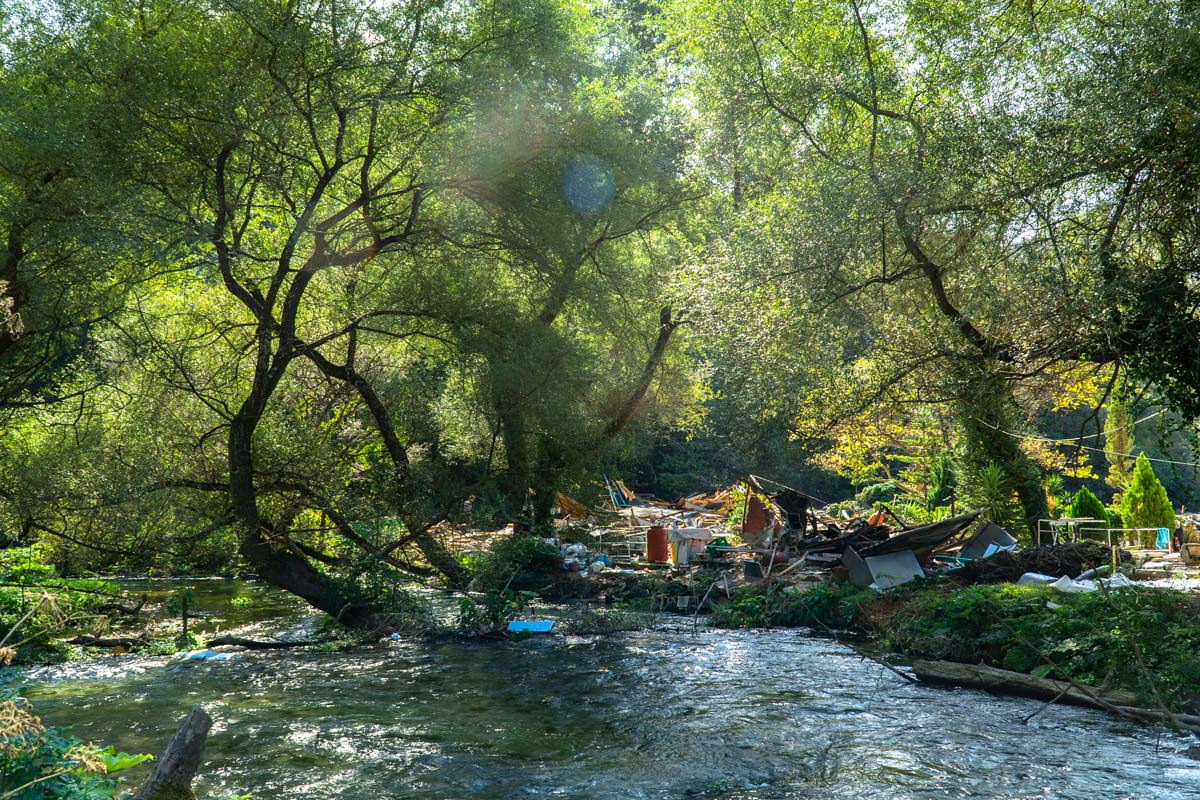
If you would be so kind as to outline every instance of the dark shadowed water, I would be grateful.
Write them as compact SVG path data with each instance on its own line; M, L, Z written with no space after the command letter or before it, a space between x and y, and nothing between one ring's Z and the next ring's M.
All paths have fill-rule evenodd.
M1200 764L1181 755L1189 740L1127 725L1096 712L1056 706L1023 723L1040 703L910 685L839 644L799 631L693 633L685 626L674 632L634 632L602 637L548 637L519 642L403 642L345 654L278 652L237 654L228 662L184 663L168 658L113 658L27 670L17 683L49 722L73 725L77 735L136 751L159 751L189 706L202 704L216 720L198 790L203 798L250 791L257 798L723 798L749 800L784 798L1200 798ZM242 583L228 582L199 592L209 605L241 593L297 622L298 610L290 600Z

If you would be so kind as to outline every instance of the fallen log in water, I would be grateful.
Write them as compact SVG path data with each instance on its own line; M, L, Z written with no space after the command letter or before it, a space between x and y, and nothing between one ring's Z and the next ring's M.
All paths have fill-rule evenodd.
M328 640L256 640L227 635L210 639L207 643L206 647L235 646L256 650L293 648L311 646L321 644Z
M152 773L131 800L194 800L195 796L191 789L191 783L199 766L207 736L212 724L212 718L200 707L194 707L183 721L163 752L156 761Z
M1134 693L1118 690L1108 690L1049 679L979 664L975 665L955 662L918 660L913 662L913 673L923 682L971 687L1068 704L1104 709L1114 706L1135 706L1138 701Z
M1200 733L1200 717L1183 714L1168 714L1158 710L1136 707L1139 698L1131 692L1097 687L1050 679L988 666L945 661L928 661L918 660L913 662L913 672L921 681L934 684L961 686L1108 711L1127 718L1150 722L1157 722Z

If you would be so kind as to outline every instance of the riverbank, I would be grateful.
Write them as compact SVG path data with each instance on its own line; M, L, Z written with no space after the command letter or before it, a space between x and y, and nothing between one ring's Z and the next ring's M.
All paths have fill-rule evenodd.
M1132 692L1142 706L1195 714L1200 706L1200 596L1177 591L1134 587L1092 593L1062 593L1043 586L1000 584L961 586L945 581L925 581L882 592L827 581L803 592L775 581L734 590L729 601L715 608L710 623L723 628L809 627L828 632L845 632L872 637L886 651L914 658L989 665L1034 676Z
M690 623L593 637L566 635L509 641L403 639L342 653L275 651L234 653L228 662L183 662L163 656L129 656L26 669L12 683L49 724L70 724L81 739L110 742L129 752L159 752L191 705L202 705L216 721L195 789L206 800L250 792L256 797L479 799L501 797L618 800L694 797L703 800L777 800L783 797L908 800L914 797L971 796L986 800L1031 796L1107 797L1115 781L1129 797L1184 797L1200 778L1200 764L1181 755L1190 742L1084 709L1054 705L1026 723L1040 702L909 684L845 646L803 630L693 630ZM295 616L274 621L277 631L301 624ZM150 764L129 772L136 783Z

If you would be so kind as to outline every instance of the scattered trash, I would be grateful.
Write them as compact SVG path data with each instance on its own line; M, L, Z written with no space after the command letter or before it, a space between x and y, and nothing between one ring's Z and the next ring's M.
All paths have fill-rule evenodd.
M225 661L231 659L229 654L206 649L191 651L183 653L180 657L185 660L198 661Z
M1073 579L1069 576L1055 577L1037 573L1026 573L1017 581L1018 585L1045 585L1060 592L1069 593L1082 593L1098 591L1102 586L1111 589L1119 589L1142 584L1138 584L1124 575L1119 573L1108 579L1091 580L1083 577Z
M830 577L883 591L922 578L944 576L961 585L1009 582L1052 585L1061 592L1087 592L1102 586L1120 588L1135 578L1141 586L1158 580L1175 588L1200 589L1200 576L1181 571L1192 558L1190 538L1200 562L1200 535L1184 534L1177 551L1139 549L1136 564L1126 551L1114 551L1106 544L1087 540L1067 525L1050 546L1022 547L1016 537L976 511L912 526L887 506L877 506L856 516L842 505L835 509L800 490L760 476L751 475L724 491L692 495L670 502L633 492L622 480L606 477L603 486L608 498L607 509L591 508L564 495L558 496L558 536L543 540L558 549L567 581L600 581L594 590L579 588L581 596L608 596L608 584L619 588L627 574L661 572L670 580L688 580L684 575L716 570L743 583L779 579L790 587ZM1106 577L1115 563L1128 576Z

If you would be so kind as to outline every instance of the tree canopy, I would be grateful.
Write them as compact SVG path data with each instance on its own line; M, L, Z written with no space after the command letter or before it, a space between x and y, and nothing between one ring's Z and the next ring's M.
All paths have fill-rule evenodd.
M9 541L45 540L63 569L209 568L237 562L346 622L365 625L376 612L365 586L380 575L464 585L467 570L441 534L451 524L547 529L559 492L592 499L602 474L629 474L659 493L697 491L764 467L837 500L885 485L920 517L975 503L1024 529L1049 513L1053 479L1107 493L1095 470L1110 461L1109 488L1141 497L1134 449L1160 448L1182 463L1200 411L1198 9L1194 3L1048 3L780 0L373 2L366 0L56 0L10 4L0 15L0 524ZM1147 442L1145 414L1158 415L1162 443Z

